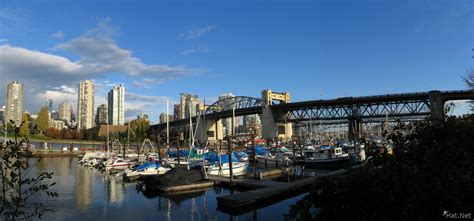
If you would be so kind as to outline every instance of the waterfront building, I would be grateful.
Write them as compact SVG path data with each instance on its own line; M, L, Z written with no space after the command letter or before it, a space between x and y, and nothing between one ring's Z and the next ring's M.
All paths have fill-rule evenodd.
M143 113L139 113L141 114L137 115L137 119L147 119L148 121L148 115Z
M197 105L201 103L197 95L194 95L186 93L181 93L180 96L180 119L183 119L196 116L197 114Z
M49 112L52 112L53 110L53 103L52 99L46 99L45 107L47 107Z
M107 124L108 116L107 106L105 104L101 104L101 105L97 107L96 117L95 121L97 126L101 125L102 124Z
M51 119L54 120L59 120L60 119L59 112L58 112L54 110L51 112L50 111L51 115Z
M177 120L182 119L181 116L181 105L179 104L175 104L173 110L173 118L174 116L173 120Z
M235 97L232 93L226 93L221 95L218 98L219 101L222 101L223 105L220 107L227 109L232 109L232 104L233 102L227 99ZM224 136L231 135L232 133L232 118L224 118L226 119L222 119L223 133ZM238 120L236 119L234 123L234 127L237 128L238 126Z
M0 109L0 126L3 128L5 118L4 114L5 116L5 106L2 106Z
M72 118L72 108L71 104L67 103L62 103L61 105L60 103L58 110L59 108L59 119L65 120L68 124L71 122Z
M93 122L94 100L94 93L95 88L94 83L90 80L86 80L79 83L77 111L77 128L82 129L86 129L94 127Z
M166 123L166 113L161 113L159 119L160 117L160 123ZM168 115L168 121L172 121L173 119L173 115Z
M111 125L124 125L124 113L125 93L125 89L123 84L116 86L108 93L108 123Z
M66 124L65 120L57 120L51 119L53 120L50 120L49 124L50 128L54 128L58 130L62 130L62 129L66 128Z
M249 115L243 116L243 127L242 125L243 131L241 131L245 133L252 132L259 136L261 135L261 123L260 116L257 114L253 115Z
M21 121L23 110L23 85L17 81L14 81L9 84L8 83L7 90L6 100L5 115L6 113L5 119L7 122L11 120L15 121L16 125L19 127L21 123Z

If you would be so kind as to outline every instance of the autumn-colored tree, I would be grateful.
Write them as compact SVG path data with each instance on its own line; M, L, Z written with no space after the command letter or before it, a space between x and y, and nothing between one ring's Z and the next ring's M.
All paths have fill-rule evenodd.
M22 123L20 127L19 135L25 137L29 135L29 114L27 113L23 113L22 116Z
M64 134L63 137L66 139L70 139L74 138L74 135L72 130L71 129L67 129Z
M49 127L49 119L48 108L43 106L38 114L37 121L37 128L40 134L43 134Z
M48 130L47 128L46 135L47 136L55 139L59 139L62 138L61 133L58 129L54 128L49 128Z

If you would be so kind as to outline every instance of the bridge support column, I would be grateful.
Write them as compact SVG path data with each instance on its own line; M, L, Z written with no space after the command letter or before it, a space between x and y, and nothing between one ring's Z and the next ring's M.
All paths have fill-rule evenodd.
M360 119L354 118L350 118L348 124L349 122L349 129L348 134L349 140L356 140L356 141L363 138L363 127L362 120Z
M439 123L444 121L444 103L442 99L442 96L440 91L430 91L429 94L430 110L431 120L435 123Z
M222 122L219 118L219 120L207 119L206 120L200 119L200 123L197 130L196 135L196 139L201 141L205 141L207 140L211 141L222 140L223 136L222 131L223 131Z
M291 138L293 134L292 125L292 123L279 123L276 121L272 111L269 107L262 107L262 113L260 116L262 127L262 138L269 138L273 139L274 138L287 140Z

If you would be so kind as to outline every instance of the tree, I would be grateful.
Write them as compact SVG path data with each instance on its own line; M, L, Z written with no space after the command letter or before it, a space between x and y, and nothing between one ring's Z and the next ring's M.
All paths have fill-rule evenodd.
M23 113L22 116L22 122L21 124L19 133L21 137L22 136L25 137L29 135L29 114L27 113Z
M146 137L150 126L149 120L143 118L139 118L141 119L134 120L130 122L130 139L134 141L137 141Z
M38 114L37 121L37 128L40 134L43 134L49 127L49 119L48 108L43 106Z
M474 115L460 118L450 117L440 125L433 125L428 122L420 122L413 124L400 124L388 138L393 141L393 155L389 155L385 152L378 154L363 167L349 170L346 174L333 177L322 177L310 188L311 192L293 206L290 211L289 218L299 220L436 220L443 219L443 211L454 211L461 210L467 213L474 211L474 190L472 186L474 179L472 172L474 168Z
M28 173L30 168L25 159L21 156L22 152L22 147L26 139L18 140L19 128L15 128L14 135L14 140L7 141L7 147L2 153L0 167L0 177L1 181L0 192L0 220L13 220L18 219L29 220L36 216L36 217L41 218L42 214L49 210L39 203L31 203L32 198L40 193L45 193L49 197L58 197L57 193L50 190L51 187L55 185L55 183L48 183L52 178L53 173L43 172L38 175L32 175ZM13 120L11 123L14 124Z
M74 138L74 135L72 130L71 129L67 129L64 134L63 137L66 139L70 139Z
M54 128L48 128L46 132L46 136L47 136L54 139L58 139L62 138L61 133L58 129Z
M464 80L467 86L473 90L474 90L474 69L470 69L466 71L466 77L465 75ZM471 103L471 110L474 111L474 103L473 101L469 102Z

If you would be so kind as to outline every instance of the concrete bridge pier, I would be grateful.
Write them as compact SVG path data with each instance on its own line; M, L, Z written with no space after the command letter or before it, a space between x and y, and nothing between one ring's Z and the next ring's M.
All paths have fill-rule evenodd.
M204 120L202 116L200 120L200 122L196 131L196 139L200 141L206 141L208 140L212 142L218 140L222 140L223 138L222 130L223 126L222 127L222 122L219 118L218 120L212 119L208 119Z
M260 116L262 127L262 138L268 139L270 138L271 139L275 138L280 139L287 140L291 138L293 134L292 125L292 123L280 123L275 120L276 118L273 113L271 109L268 107L262 107L262 113Z
M431 91L429 92L430 112L430 119L435 123L443 122L444 120L444 103L441 92L439 91Z

